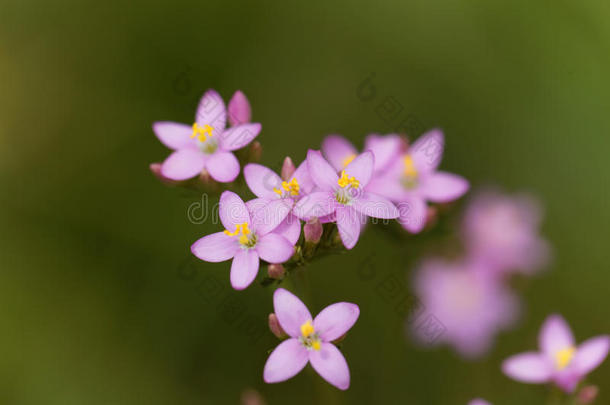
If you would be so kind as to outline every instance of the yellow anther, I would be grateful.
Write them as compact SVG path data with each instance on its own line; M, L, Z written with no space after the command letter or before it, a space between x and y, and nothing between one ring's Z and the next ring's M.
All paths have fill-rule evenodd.
M292 196L297 196L299 195L300 187L295 177L289 182L283 181L281 186L283 190L287 192ZM283 194L282 190L275 188L272 190L279 195L281 197Z
M321 347L321 344L319 340L314 340L312 343L312 348L317 351L319 351Z
M569 365L569 364L572 360L575 352L575 348L573 347L568 347L557 352L555 358L556 356L556 365L558 370L562 370Z
M205 123L203 127L201 127L196 123L194 123L192 127L193 132L192 133L191 138L194 138L198 136L198 140L202 142L204 142L205 141L207 137L212 137L213 133L213 127Z
M307 321L307 322L301 325L300 330L301 328L301 333L304 338L306 338L313 334L315 331L313 326L311 323L311 321Z
M356 154L352 154L343 159L342 163L344 168L348 165L354 160L357 155Z
M416 168L415 167L414 162L411 156L409 155L405 155L403 159L404 165L404 172L405 176L412 178L416 178L418 173Z
M241 233L241 235L239 238L240 243L245 244L249 242L249 238L245 235L251 234L250 233L249 227L247 222L243 222L245 223L235 225L237 226L234 232L230 232L229 230L224 230L224 233L229 236L236 236Z
M345 171L344 169L341 173L341 176L338 180L338 185L342 188L344 188L349 185L353 188L358 188L359 186L359 181L353 177L349 177Z

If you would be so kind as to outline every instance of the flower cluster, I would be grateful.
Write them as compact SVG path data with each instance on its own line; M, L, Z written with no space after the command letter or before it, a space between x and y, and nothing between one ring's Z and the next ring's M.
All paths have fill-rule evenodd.
M465 253L463 257L456 259L432 258L424 261L415 275L415 289L425 308L435 315L446 328L446 332L436 342L451 344L464 357L478 357L490 350L495 334L513 325L517 318L520 306L518 299L509 289L507 283L508 276L515 273L531 274L542 268L549 259L549 248L547 242L538 235L542 212L539 205L532 197L524 195L506 195L496 191L486 191L476 195L468 205L463 220L460 234Z

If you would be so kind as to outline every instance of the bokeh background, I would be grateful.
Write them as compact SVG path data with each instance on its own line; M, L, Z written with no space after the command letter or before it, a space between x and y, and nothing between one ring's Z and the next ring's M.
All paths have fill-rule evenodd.
M498 404L539 404L546 394L545 388L515 383L501 374L499 364L506 356L535 347L538 328L548 313L559 311L570 321L578 340L610 331L608 247L610 225L608 168L610 85L610 3L603 1L319 1L297 2L183 1L4 1L0 2L0 180L1 184L0 347L0 402L4 404L235 404L247 387L258 390L270 404L353 403L463 404L478 395ZM543 231L554 246L555 260L544 275L517 283L526 310L515 330L501 334L489 356L467 363L448 349L422 350L404 338L404 320L377 287L388 276L405 281L421 255L445 249L441 230L408 239L398 238L377 227L369 228L353 252L316 262L307 268L308 303L313 313L340 299L359 303L362 315L343 346L352 374L352 387L341 393L308 371L281 385L264 385L262 367L276 340L265 328L273 289L254 286L241 293L229 289L228 264L204 264L190 258L189 245L218 226L193 223L187 216L188 206L202 200L201 194L163 187L149 172L148 163L162 161L168 153L152 133L151 123L157 119L191 123L198 97L208 88L216 88L227 100L236 89L244 90L253 105L253 119L262 124L263 163L276 168L286 154L299 161L329 133L342 133L360 146L366 133L401 130L414 137L434 125L444 128L447 138L443 168L469 177L474 186L496 184L509 191L524 190L538 195L547 210ZM603 388L599 403L610 403L608 362L589 377ZM388 99L400 106L395 117L380 113ZM449 226L459 218L459 203L444 220ZM376 91L363 98L362 85L369 78ZM375 271L373 279L359 277L364 265Z

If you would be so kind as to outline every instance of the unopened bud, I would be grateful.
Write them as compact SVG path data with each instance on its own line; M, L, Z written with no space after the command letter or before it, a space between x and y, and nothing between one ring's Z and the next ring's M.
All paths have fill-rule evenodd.
M582 388L578 394L578 405L587 405L592 404L597 397L599 391L598 387L593 385L589 385Z
M179 181L176 181L168 178L164 176L161 172L161 168L162 164L160 163L150 163L149 167L153 175L163 183L167 185L176 185L180 183Z
M251 118L251 109L250 104L246 96L242 92L238 90L234 94L229 102L227 109L228 111L228 116L231 126L235 126L246 123L250 122Z
M285 274L285 270L282 264L269 264L268 267L268 276L273 279L278 279L278 280L283 278Z
M304 226L304 232L305 240L312 243L316 244L320 241L323 231L322 225L317 217L315 217L306 222Z
M432 206L428 206L426 212L426 218L425 227L429 229L430 228L434 226L437 222L438 218L438 210L436 207Z
M277 337L280 339L283 339L288 336L281 326L277 317L274 313L270 313L268 319L268 323L270 331Z
M255 141L251 143L248 155L249 155L249 162L258 162L260 159L262 155L262 146L259 141Z
M260 393L253 389L247 389L242 393L241 398L241 405L264 405L266 404L263 398Z
M290 157L286 157L284 160L281 171L281 176L282 180L287 181L289 181L293 175L296 169Z

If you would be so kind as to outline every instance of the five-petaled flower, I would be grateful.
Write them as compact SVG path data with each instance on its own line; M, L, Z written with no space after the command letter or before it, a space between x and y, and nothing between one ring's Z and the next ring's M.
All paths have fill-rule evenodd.
M221 262L233 258L230 276L231 284L235 290L241 290L249 286L257 275L259 267L259 258L271 263L283 263L292 256L295 247L286 238L275 231L278 225L277 216L262 212L268 208L264 207L259 210L260 215L249 211L245 203L234 192L226 191L220 196L219 212L220 220L226 229L222 232L207 235L194 243L191 248L192 253L200 259L209 262ZM262 217L269 219L261 222Z
M444 136L440 130L432 130L422 136L409 147L406 153L398 156L389 165L382 175L375 177L368 186L368 191L373 192L388 198L399 205L400 211L399 221L404 228L410 232L415 233L420 232L426 224L427 210L427 202L444 203L452 201L462 196L469 189L469 183L461 176L436 170L442 158L444 146Z
M566 321L559 315L555 314L548 317L542 326L539 336L539 344L540 352L527 352L513 356L505 360L502 366L503 372L508 376L520 382L533 383L546 383L553 382L567 393L571 393L585 376L601 364L606 357L610 346L610 336L606 335L591 338L576 346L572 332Z
M341 390L345 390L349 387L350 379L349 369L345 358L336 346L331 342L341 337L354 325L359 315L359 307L355 304L344 302L335 303L325 308L314 319L301 300L287 290L280 288L275 291L273 299L275 313L283 330L288 334L289 338L276 347L269 357L264 368L264 381L268 383L275 383L284 381L291 378L297 374L310 362L313 368L328 382Z
M324 159L319 151L309 150L307 157L309 173L318 190L311 193L297 202L294 211L298 217L305 220L315 217L323 217L332 215L336 221L341 240L347 249L353 248L357 242L365 216L386 219L393 219L398 217L398 210L389 200L376 194L369 192L366 187L372 177L375 159L373 153L369 151L363 153L354 158L338 175L334 168Z
M231 151L239 149L247 145L259 134L262 126L258 123L246 123L240 124L232 117L231 121L238 124L226 130L227 112L223 101L219 94L212 90L208 90L203 96L198 107L194 124L190 125L166 121L154 122L153 131L163 144L174 151L163 163L161 167L161 173L164 177L177 181L186 180L198 175L205 169L213 179L219 182L231 182L238 176L240 169L239 161ZM240 111L238 115L242 118L250 116ZM244 104L243 98L238 97L238 102Z

